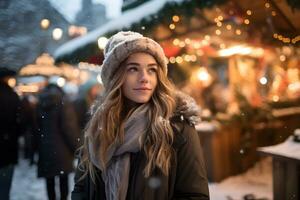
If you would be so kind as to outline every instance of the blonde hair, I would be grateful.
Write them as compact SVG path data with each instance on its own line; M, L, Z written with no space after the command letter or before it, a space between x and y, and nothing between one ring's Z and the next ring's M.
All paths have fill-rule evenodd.
M92 140L97 144L101 144L99 149L93 149L95 153L97 151L104 166L101 166L105 169L107 164L106 155L109 147L116 141L124 141L124 125L125 119L134 111L132 110L127 113L126 117L122 116L124 107L124 98L121 87L125 79L124 73L125 67L121 66L114 75L113 80L111 80L110 85L106 88L102 97L95 105L95 110L92 114L92 116L85 129L85 140L83 145L81 148L81 161L78 168L84 171L83 177L90 173L92 180L95 180L95 167L91 161L88 154L88 140ZM171 157L173 153L172 145L173 141L173 131L168 119L172 116L175 106L175 101L173 91L175 90L173 85L160 67L157 68L157 75L158 83L154 92L149 102L150 109L148 110L149 128L144 138L143 144L143 149L147 158L147 162L144 171L145 177L149 177L154 168L157 167L167 176L169 173L171 162Z

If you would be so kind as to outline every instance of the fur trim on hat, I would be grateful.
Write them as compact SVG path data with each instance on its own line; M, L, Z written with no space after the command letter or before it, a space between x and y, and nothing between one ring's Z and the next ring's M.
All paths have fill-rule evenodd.
M166 57L162 48L158 43L151 39L147 37L145 37L138 33L129 31L127 32L119 32L111 37L108 42L104 50L104 60L102 65L102 69L101 76L103 84L105 88L109 85L109 81L111 80L114 73L120 66L120 64L128 58L132 53L143 52L151 54L162 68L164 73L167 75L167 64Z

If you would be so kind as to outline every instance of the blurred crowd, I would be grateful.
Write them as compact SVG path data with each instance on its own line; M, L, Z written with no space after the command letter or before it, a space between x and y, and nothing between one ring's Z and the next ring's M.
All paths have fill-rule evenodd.
M60 87L54 83L47 82L44 88L35 95L30 94L19 96L8 83L10 77L15 76L16 72L7 68L0 68L0 69L0 196L2 200L8 200L14 171L14 167L17 163L19 154L29 161L31 165L37 164L37 176L45 179L47 190L48 200L54 200L59 196L62 200L67 198L70 191L68 189L68 176L74 169L73 163L77 151L83 141L83 134L85 125L89 118L89 108L98 96L102 89L100 84L92 79L88 81L80 87L77 98L72 98ZM59 177L59 194L55 194L55 177ZM22 137L24 142L20 143Z

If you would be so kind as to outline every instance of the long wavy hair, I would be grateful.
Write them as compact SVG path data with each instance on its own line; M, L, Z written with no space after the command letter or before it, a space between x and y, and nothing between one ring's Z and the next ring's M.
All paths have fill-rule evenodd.
M91 140L96 144L102 144L100 145L94 145L100 149L92 149L96 152L99 152L100 158L104 164L103 169L105 169L107 164L106 155L109 148L115 141L124 141L124 124L130 115L136 108L133 108L124 115L124 98L121 87L125 79L124 73L125 73L124 61L115 74L109 85L95 104L92 109L92 116L85 129L85 138L83 146L81 148L81 161L78 168L84 172L82 178L89 173L93 181L95 181L96 172L95 171L95 167L89 158L88 147L88 141ZM158 84L152 96L148 103L150 107L147 114L149 119L147 132L141 143L141 147L144 151L147 158L147 163L144 169L144 176L149 177L154 168L157 167L167 176L169 172L173 150L172 146L174 135L172 128L168 120L172 115L175 109L174 86L163 72L162 68L158 66L157 73Z

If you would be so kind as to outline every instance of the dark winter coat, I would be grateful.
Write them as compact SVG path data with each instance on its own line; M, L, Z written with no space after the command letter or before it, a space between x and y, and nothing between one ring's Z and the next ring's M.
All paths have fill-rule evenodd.
M21 125L20 122L21 118L20 113L21 115L21 104L18 96L7 84L0 82L0 168L10 164L14 164L17 163L18 156L18 137L21 133L20 129Z
M129 186L126 199L131 200L155 200L182 199L205 200L209 199L208 183L205 168L200 141L194 126L185 120L181 121L180 117L174 117L171 122L175 135L175 139L173 145L176 153L172 156L172 163L169 177L164 176L159 169L155 169L151 177L146 178L142 175L146 164L146 157L143 151L131 155ZM82 175L81 171L77 168L75 178L75 185L72 194L72 200L105 200L105 188L103 180L101 178L101 173L99 170L96 182L94 184L88 174L84 179L79 181L79 179Z
M38 168L38 177L52 177L58 175L70 173L73 169L73 163L74 153L77 147L79 134L74 110L72 105L64 95L62 90L58 87L54 85L48 85L41 93L39 97L39 103L37 107L38 137L38 151L39 155Z

